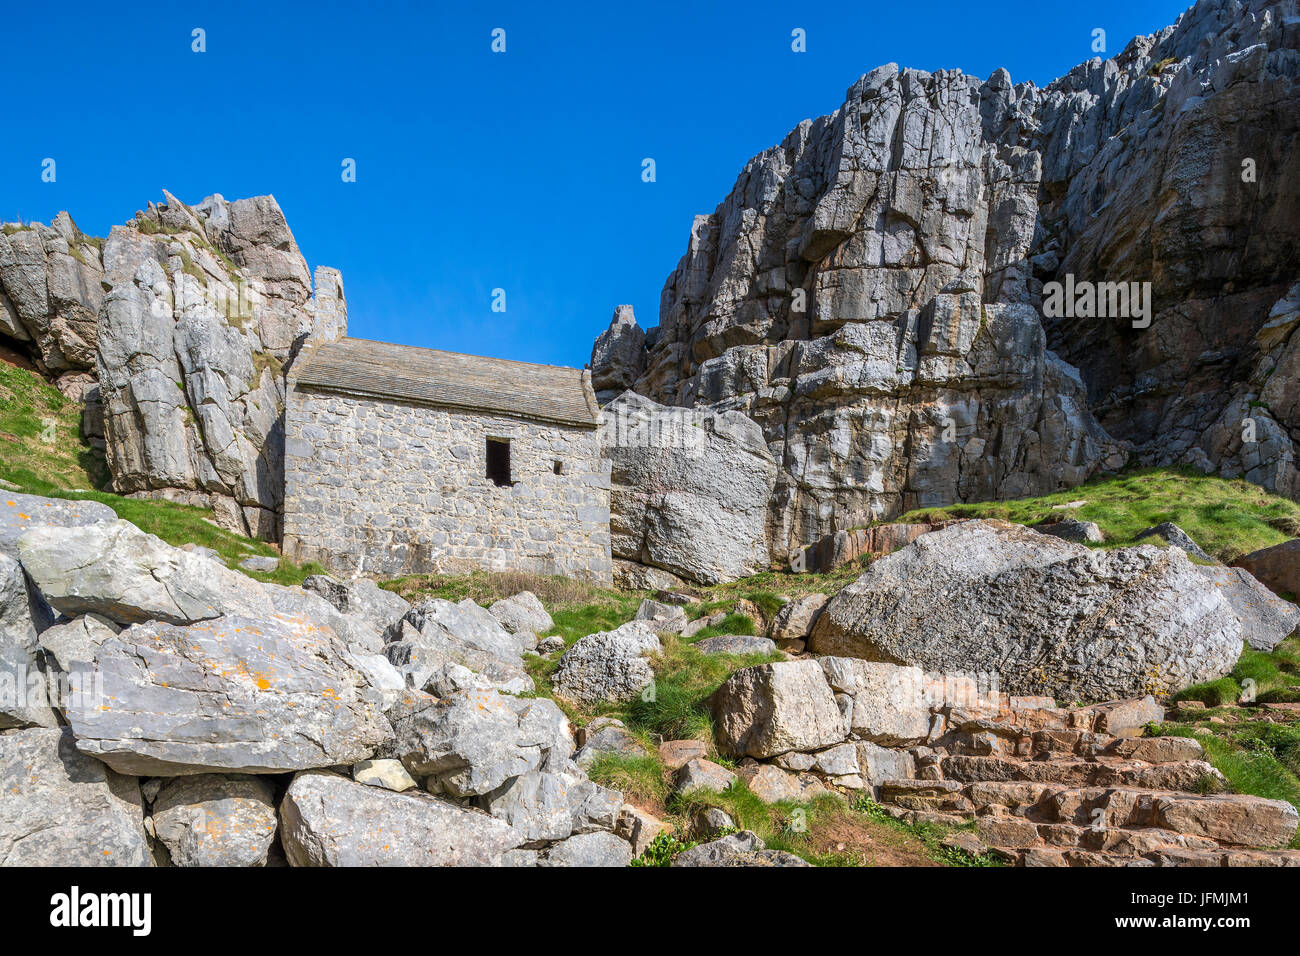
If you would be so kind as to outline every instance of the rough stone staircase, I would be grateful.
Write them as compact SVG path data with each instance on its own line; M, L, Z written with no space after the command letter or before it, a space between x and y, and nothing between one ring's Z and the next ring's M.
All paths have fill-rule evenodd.
M1131 702L1109 707L1059 709L1039 698L1014 698L995 717L951 711L945 732L930 747L914 749L919 779L886 780L879 788L878 800L888 813L907 822L976 823L976 831L956 834L953 842L972 853L992 852L1012 864L1030 866L1300 866L1300 850L1285 849L1297 832L1297 810L1283 801L1219 792L1226 784L1206 760L1199 741L1182 737L1141 737Z

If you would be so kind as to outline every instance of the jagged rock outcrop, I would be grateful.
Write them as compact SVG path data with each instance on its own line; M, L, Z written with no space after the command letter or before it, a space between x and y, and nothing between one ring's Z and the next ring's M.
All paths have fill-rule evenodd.
M781 144L753 158L716 212L695 218L687 251L663 290L659 326L646 332L645 368L633 389L663 404L743 411L759 424L780 470L770 505L768 545L775 558L825 535L914 507L1036 494L1069 486L1124 463L1130 450L1148 464L1193 463L1295 496L1300 303L1294 284L1300 253L1300 161L1289 145L1300 127L1300 30L1287 0L1201 1L1173 26L1133 41L1113 60L1093 59L1041 89L998 70L984 81L961 74L880 67L853 84L836 113L799 124ZM1045 282L1152 282L1150 316L1041 319ZM614 373L604 349L593 355L593 377ZM619 356L618 375L641 363ZM1253 420L1253 439L1242 446L1246 418Z
M165 203L153 204L103 239L87 239L64 212L51 225L7 226L0 238L0 334L13 339L62 390L88 402L83 429L94 443L103 445L114 492L160 498L211 507L218 523L229 530L276 540L283 489L283 437L284 369L308 335L328 340L346 333L346 304L339 272L320 266L313 279L273 196L229 202L215 194L192 208L164 190Z

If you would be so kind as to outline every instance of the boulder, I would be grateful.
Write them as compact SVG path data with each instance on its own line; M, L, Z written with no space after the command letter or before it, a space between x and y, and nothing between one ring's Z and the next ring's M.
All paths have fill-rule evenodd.
M1152 537L1162 538L1169 545L1179 548L1189 555L1204 561L1214 560L1201 549L1191 537L1176 524L1172 522L1164 522L1146 529L1135 536L1135 542Z
M1300 607L1277 596L1242 568L1217 565L1198 566L1198 570L1221 591L1228 601L1241 624L1244 639L1253 649L1268 652L1283 640L1295 633L1300 626Z
M769 636L776 641L803 641L811 634L814 623L828 599L826 594L815 593L799 597L782 606L778 612L769 631Z
M766 803L790 802L804 803L828 791L812 777L802 777L796 773L785 770L773 764L760 764L755 761L741 764L740 774L753 794Z
M523 664L523 654L536 644L532 632L509 633L491 613L468 599L455 603L440 599L430 599L409 611L401 622L397 638L385 646L384 653L404 676L409 687L426 690L432 681L442 676L449 665L460 665L486 678L493 687L508 693L528 693L535 687Z
M662 646L651 625L644 621L631 621L613 630L589 635L574 643L561 658L552 679L553 691L560 696L586 705L604 701L625 701L633 699L654 681L654 671L647 657L662 652Z
M742 831L696 846L677 855L672 865L676 867L805 867L810 865L799 857L785 851L769 850L758 836L750 831Z
M655 633L668 633L681 634L688 622L687 614L681 606L646 599L641 602L634 616L634 620L646 622L651 625Z
M330 773L309 772L296 775L280 806L281 836L287 859L292 866L498 866L503 853L514 845L515 834L509 825L475 809L469 809L417 791L401 793L364 785Z
M66 711L80 749L126 774L173 776L212 772L274 773L352 763L367 758L391 735L391 728L379 709L378 696L334 634L304 619L276 615L263 618L231 616L187 626L155 622L133 626L100 644L94 658L103 695L85 695Z
M39 639L40 646L55 659L60 670L69 674L76 663L88 663L92 661L99 645L120 632L121 627L102 615L91 614L80 616L65 624L54 625L41 632Z
M623 801L621 794L599 786L578 773L530 771L508 780L495 790L479 799L479 804L493 816L509 824L515 832L515 844L531 846L565 839L576 833L614 830Z
M724 635L703 639L692 645L705 654L733 654L738 655L761 654L774 654L777 650L776 642L768 638L745 635Z
M895 746L908 746L922 742L928 736L931 716L929 703L926 698L924 674L919 668L872 662L854 658L824 657L819 660L830 687L837 693L848 695L852 700L850 727L855 736L881 744Z
M14 559L18 559L18 540L36 527L75 527L117 521L117 515L110 507L99 502L88 500L49 498L9 491L0 494L0 553Z
M728 789L737 778L737 775L718 764L704 758L694 758L680 767L674 774L674 788L677 793L686 794L696 790L703 790L715 792L722 792Z
M1278 545L1252 552L1235 560L1232 564L1245 570L1275 593L1300 597L1300 539L1294 539Z
M251 555L244 558L238 562L238 567L242 570L263 573L272 573L279 567L280 559L272 556Z
M524 635L542 635L554 628L553 620L540 601L532 592L526 590L507 598L496 601L487 609L499 621L504 629L513 634Z
M658 746L658 752L661 761L667 769L675 771L691 760L708 757L708 746L704 741L692 739L686 740L675 740L665 741Z
M23 567L46 600L57 610L69 616L96 613L123 625L153 620L182 625L232 614L267 618L273 611L271 600L258 582L195 554L176 548L120 519L70 527L44 526L29 531L19 540L18 548Z
M1226 598L1204 578L1181 550L1142 546L1099 552L1009 523L966 521L922 537L907 548L876 561L868 571L830 600L814 628L810 648L818 654L848 656L979 675L996 675L1003 692L1084 701L1172 691L1227 674L1239 656L1243 631Z
M795 750L814 750L842 741L846 735L846 728L834 695L817 660L772 663L745 668L732 674L709 700L715 717L718 746L724 753L765 758Z
M383 653L387 636L385 627L373 618L361 614L341 613L318 593L296 586L284 586L267 582L263 587L277 613L305 618L323 626L327 626L356 654L374 655Z
M540 853L536 865L542 867L625 867L632 861L632 848L629 842L609 832L594 832L573 836Z
M266 779L250 776L203 774L174 779L164 783L153 802L152 815L155 834L167 849L172 863L178 866L264 866L277 828L277 817L273 787Z
M564 650L567 646L564 638L558 635L554 635L543 639L539 642L536 649L536 653L543 656L548 656L557 652Z
M636 591L659 591L672 590L684 586L685 582L679 577L665 570L626 560L615 558L613 562L613 579L615 586L623 590Z
M114 772L104 764L77 751L69 730L37 728L0 733L0 856L0 866L20 867L53 866L68 867L147 866L152 864L138 781Z
M1062 518L1051 522L1034 526L1035 531L1077 543L1102 543L1106 539L1099 525L1094 522L1083 521L1067 518Z
M629 804L626 804L620 809L615 828L614 833L631 844L633 858L639 858L658 835L668 831L667 825L655 817Z
M418 783L410 775L401 761L394 759L381 759L377 760L364 760L352 765L352 774L353 780L364 785L378 787L396 792L402 792L418 787Z
M766 540L767 505L775 484L777 468L759 426L740 412L666 407L630 391L608 404L602 415L602 442L612 460L611 533L613 556L664 569L687 580L708 584L737 579L765 569L768 563Z
M490 793L509 779L533 770L562 771L574 748L566 716L551 700L511 698L494 690L461 691L442 700L419 702L410 713L393 719L395 739L384 747L380 756L399 758L415 777L427 777L426 785L429 792L444 792L460 798Z

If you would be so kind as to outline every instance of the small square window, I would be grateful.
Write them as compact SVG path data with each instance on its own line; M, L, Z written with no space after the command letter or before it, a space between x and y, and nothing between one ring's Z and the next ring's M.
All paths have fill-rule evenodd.
M563 463L559 460L555 460L553 466L553 473L556 475L563 475Z
M500 487L507 487L512 485L511 474L510 443L508 439L501 439L487 438L486 443L486 475L496 485Z

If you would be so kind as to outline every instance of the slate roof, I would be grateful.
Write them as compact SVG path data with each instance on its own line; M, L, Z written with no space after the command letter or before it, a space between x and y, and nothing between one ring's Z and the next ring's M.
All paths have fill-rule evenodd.
M588 373L578 369L482 357L349 337L319 346L296 376L297 385L351 396L400 401L522 418L550 423L595 428L600 414Z

